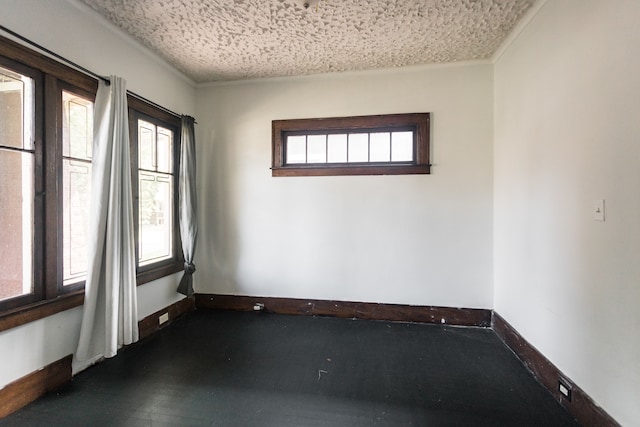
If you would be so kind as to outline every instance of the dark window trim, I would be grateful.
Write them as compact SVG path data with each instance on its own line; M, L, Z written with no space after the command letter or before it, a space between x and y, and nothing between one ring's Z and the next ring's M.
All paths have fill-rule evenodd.
M36 173L34 212L38 211L34 233L34 265L41 267L34 269L34 294L15 298L0 303L0 332L47 317L84 304L84 281L63 288L61 267L62 241L58 237L59 223L62 219L57 207L61 200L54 190L62 178L61 169L43 153L44 144L56 144L55 150L62 150L61 108L61 102L52 109L58 95L52 95L65 89L95 99L98 83L96 79L65 65L12 40L0 35L0 64L26 75L33 72L36 79L36 110L35 124L36 152L36 167L41 169ZM182 253L178 227L176 243L179 247L179 260L169 265L153 268L138 274L136 283L140 285L183 270ZM180 126L180 119L174 115L153 107L134 97L128 95L128 103L143 112L151 111L157 117ZM44 256L51 251L57 254L54 258ZM176 227L178 207L175 203ZM56 197L47 198L47 194L56 194Z
M128 99L131 154L131 165L132 183L134 198L134 216L136 263L138 259L139 238L138 227L138 191L137 120L142 119L159 126L167 128L174 132L173 156L174 196L173 213L174 217L173 232L174 237L173 244L174 257L173 258L142 266L137 266L137 284L140 285L181 271L185 268L179 229L178 181L181 135L181 119L167 112L145 102L129 94Z
M92 78L91 81L96 83L96 87L86 85L83 87L77 86L62 80L57 80L54 94L47 99L49 103L54 102L54 104L45 106L48 109L55 109L57 122L54 126L50 126L56 134L56 152L54 158L49 161L53 164L48 169L53 169L55 172L47 179L47 183L57 183L57 188L63 189L63 128L58 126L62 124L63 109L62 100L62 92L65 91L78 95L95 102L95 98L97 89L97 83ZM56 219L57 223L57 258L55 267L57 267L56 283L58 295L62 295L80 290L84 290L86 280L82 280L65 286L63 276L63 199L59 197L56 199L59 214Z
M33 204L33 269L32 273L33 287L33 293L19 296L9 299L0 302L0 311L13 310L46 299L50 291L45 275L46 270L43 266L45 261L45 245L47 241L45 234L50 214L46 209L45 190L45 163L44 146L46 142L44 132L44 108L43 104L45 83L45 74L40 70L23 63L14 61L5 55L0 43L0 66L11 69L34 80L34 142L33 153L34 157L33 184L34 197Z
M59 182L62 178L62 172L55 155L61 148L62 140L61 105L56 105L59 94L65 88L94 98L97 87L96 80L12 41L0 35L0 64L35 79L35 151L34 250L34 293L26 296L9 299L0 303L0 332L82 305L84 298L83 283L62 288L62 273L58 258L62 256L62 241L59 233L58 219L61 218L58 204L62 201L58 196ZM52 253L57 256L44 256Z
M429 156L430 130L430 113L411 113L407 114L398 114L344 117L310 119L272 120L272 176L327 176L350 175L386 175L409 174L430 174ZM310 164L285 164L285 139L287 135L302 135L346 133L355 133L354 131L369 132L407 130L414 130L414 162L381 162Z

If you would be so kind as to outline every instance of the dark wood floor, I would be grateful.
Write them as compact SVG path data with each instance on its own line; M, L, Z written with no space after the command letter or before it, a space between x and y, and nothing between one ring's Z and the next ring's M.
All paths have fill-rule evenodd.
M487 329L414 324L215 311L196 311L145 340L122 351L119 355L80 374L63 390L46 396L1 421L0 426L305 426L571 426L577 425L543 387L539 385L492 331Z

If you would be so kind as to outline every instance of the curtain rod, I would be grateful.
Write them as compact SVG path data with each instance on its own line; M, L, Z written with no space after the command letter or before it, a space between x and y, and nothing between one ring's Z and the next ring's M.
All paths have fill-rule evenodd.
M23 36L0 24L0 30L18 39L59 60L96 79L101 80L107 84L110 84L110 78L98 74L64 57ZM181 117L182 115L174 112L146 98L131 91L127 90L129 94L165 112L177 117Z

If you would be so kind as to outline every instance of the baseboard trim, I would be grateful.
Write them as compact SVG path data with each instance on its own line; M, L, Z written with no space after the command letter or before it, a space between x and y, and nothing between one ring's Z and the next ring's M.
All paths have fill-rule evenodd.
M160 329L168 325L181 316L195 310L195 300L192 296L188 298L185 298L146 317L138 322L139 332L139 337L141 340L148 337ZM160 317L168 312L168 320L162 324L160 324Z
M195 304L197 309L213 309L243 311L253 311L255 303L264 303L264 311L278 314L327 316L343 318L354 318L366 320L378 320L443 324L462 326L491 327L491 310L426 306L417 306L339 301L298 299L211 294L195 294Z
M620 426L615 420L592 400L590 396L574 383L530 343L525 340L516 329L512 326L494 310L492 318L492 327L495 332L530 371L534 376L574 418L582 425L597 426ZM559 379L571 388L571 400L569 400L560 393L558 386Z
M72 377L72 354L65 357L23 377L7 385L0 390L0 419L5 417L34 401L41 396L48 392L56 390L70 381Z

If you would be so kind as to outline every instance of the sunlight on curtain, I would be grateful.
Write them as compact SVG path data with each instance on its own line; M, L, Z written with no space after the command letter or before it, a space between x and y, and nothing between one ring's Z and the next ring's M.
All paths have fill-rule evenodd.
M91 199L89 232L87 277L81 330L76 359L82 362L99 356L114 357L121 346L138 341L133 209L127 105L125 80L112 75L110 86L100 80L94 108L94 128Z

